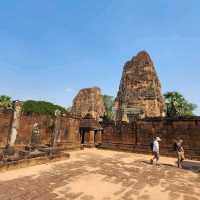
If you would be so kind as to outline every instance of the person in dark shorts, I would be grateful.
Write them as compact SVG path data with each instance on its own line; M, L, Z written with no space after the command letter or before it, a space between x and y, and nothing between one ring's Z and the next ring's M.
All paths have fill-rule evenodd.
M185 159L183 145L182 147L183 140L180 139L177 143L176 141L176 146L177 158L177 162L178 168L182 168L182 164L184 160Z

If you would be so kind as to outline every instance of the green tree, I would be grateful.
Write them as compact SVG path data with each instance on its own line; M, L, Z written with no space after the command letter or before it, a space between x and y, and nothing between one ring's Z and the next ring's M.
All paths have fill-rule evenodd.
M104 95L102 96L105 108L105 110L104 119L111 120L113 117L113 110L112 110L114 103L114 97L112 96L106 95Z
M12 108L12 102L11 97L5 95L1 95L3 96L0 96L0 107L6 109Z
M24 102L22 108L22 112L27 113L25 114L29 114L36 113L41 114L54 115L56 110L60 110L63 113L67 113L66 109L58 105L52 104L54 103L43 101L39 101L29 100Z
M168 117L181 116L193 116L194 114L194 110L195 110L197 106L196 105L189 102L183 97L183 95L178 92L168 92L164 94L165 99L166 113Z

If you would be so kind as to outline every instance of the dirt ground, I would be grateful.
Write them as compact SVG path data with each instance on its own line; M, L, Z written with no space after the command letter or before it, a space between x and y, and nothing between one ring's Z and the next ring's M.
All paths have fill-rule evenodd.
M161 164L159 167L150 165L149 162L150 156L139 154L111 151L106 150L87 149L80 151L76 151L70 152L71 158L67 160L10 171L0 173L0 200L51 200L55 199L60 200L69 200L73 199L86 200L180 200L200 200L200 162L189 161L185 161L184 166L185 169L177 169L175 162L176 160L172 158L161 157Z

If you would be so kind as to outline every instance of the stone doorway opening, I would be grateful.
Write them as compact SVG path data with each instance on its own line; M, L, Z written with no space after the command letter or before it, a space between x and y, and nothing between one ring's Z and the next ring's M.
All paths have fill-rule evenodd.
M82 146L85 142L85 130L80 129L80 139Z
M100 144L101 142L101 138L102 130L103 130L101 126L97 120L93 118L90 114L88 114L81 120L80 127L80 137L81 145L83 145L87 147L93 147Z

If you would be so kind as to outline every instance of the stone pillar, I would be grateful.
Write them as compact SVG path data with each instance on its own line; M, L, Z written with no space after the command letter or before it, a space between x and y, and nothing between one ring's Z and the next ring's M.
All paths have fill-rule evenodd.
M95 133L95 144L101 144L102 142L102 132L103 131L99 130Z
M55 113L55 117L54 132L53 142L53 146L54 148L57 143L59 138L61 123L61 112L58 110L56 110Z
M84 144L89 144L90 142L90 132L89 131L85 131L84 140Z
M89 143L90 145L94 145L95 144L94 137L94 131L92 130L93 131L89 131Z
M14 107L13 118L11 128L11 132L8 145L10 146L8 147L14 147L17 136L20 123L20 119L22 106L22 103L18 101L15 101L14 104L13 109Z

